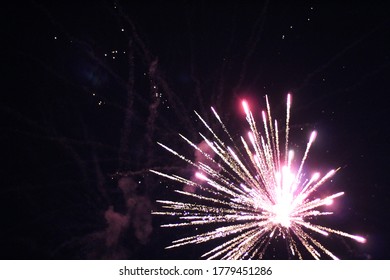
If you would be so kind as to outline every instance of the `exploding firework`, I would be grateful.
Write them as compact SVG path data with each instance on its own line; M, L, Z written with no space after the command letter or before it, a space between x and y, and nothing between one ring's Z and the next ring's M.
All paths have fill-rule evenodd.
M152 172L159 175L199 189L202 194L179 190L175 191L188 198L187 202L163 200L158 201L165 210L153 214L174 216L178 218L178 222L164 225L162 227L176 227L212 225L214 229L207 228L206 232L175 240L169 248L177 247L189 244L197 244L217 239L223 238L223 243L202 255L202 257L210 259L245 259L262 258L273 239L281 236L286 242L289 254L303 259L302 250L307 251L314 259L320 259L324 254L336 260L338 258L316 238L314 233L326 236L334 234L350 238L362 243L366 242L363 237L330 228L313 223L314 217L334 214L323 210L322 206L331 204L333 200L345 194L341 192L320 198L312 198L318 189L335 174L337 170L331 170L322 177L318 172L308 177L303 170L310 148L318 133L312 132L300 163L296 168L293 163L294 152L289 149L289 130L291 95L287 94L287 111L283 146L279 139L278 121L272 119L270 105L266 96L267 110L262 112L263 127L260 131L246 101L242 102L250 130L247 137L240 137L241 144L234 140L216 111L211 108L226 137L219 137L199 114L195 112L212 136L212 141L200 134L209 149L200 148L184 136L180 135L188 144L203 155L206 160L194 162L163 144L159 143L165 149L195 167L197 171L194 179L186 179L177 175L171 175L154 170ZM231 145L226 145L222 138L227 138Z

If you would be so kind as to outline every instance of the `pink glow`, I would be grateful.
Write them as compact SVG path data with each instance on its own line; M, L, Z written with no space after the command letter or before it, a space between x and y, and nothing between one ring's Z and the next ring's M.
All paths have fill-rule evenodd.
M312 143L315 139L317 135L317 132L315 131L314 130L311 134L309 142Z
M317 181L319 179L320 175L320 174L321 173L317 172L315 173L314 173L311 180L313 181Z
M265 111L262 111L262 114L263 122L266 123L266 115Z
M325 205L329 205L328 206L333 204L333 199L328 199L326 200L325 201Z
M354 239L359 242L362 243L366 243L366 239L360 236L354 236Z
M200 179L201 180L207 181L208 179L204 174L197 172L195 174L196 178Z
M248 116L249 112L249 108L248 104L246 100L243 100L242 103L243 109L244 107L245 114L247 114Z

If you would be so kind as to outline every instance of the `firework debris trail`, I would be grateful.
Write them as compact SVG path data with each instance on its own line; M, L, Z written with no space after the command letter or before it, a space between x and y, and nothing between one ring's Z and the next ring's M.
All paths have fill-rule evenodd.
M259 130L247 101L242 103L250 129L248 135L249 143L244 137L240 138L242 146L235 142L215 110L211 109L233 147L228 146L211 128L201 116L195 112L212 135L213 141L200 134L207 145L207 150L195 144L181 134L180 136L207 160L194 162L161 143L158 144L197 169L195 176L197 180L184 178L177 175L172 175L153 170L151 172L170 179L201 190L202 194L179 190L175 191L198 202L159 200L165 210L157 211L153 214L178 217L179 222L162 225L165 227L173 227L213 225L216 229L176 240L167 249L190 244L197 244L225 237L225 242L201 256L210 259L220 258L225 259L242 259L263 258L268 246L272 240L280 236L287 240L288 254L303 259L302 248L315 259L319 259L326 255L333 259L339 259L311 234L314 232L326 236L333 234L347 237L362 243L366 241L363 237L308 222L312 217L334 214L331 212L323 211L318 208L330 204L345 193L341 192L319 198L312 199L313 192L318 190L338 170L331 170L323 176L316 172L310 179L306 177L303 170L310 148L318 133L312 132L305 151L298 168L293 165L294 152L289 149L289 127L291 100L291 94L288 94L284 148L280 149L278 122L272 119L268 98L266 97L267 110L262 112L263 130ZM208 152L211 149L218 159Z

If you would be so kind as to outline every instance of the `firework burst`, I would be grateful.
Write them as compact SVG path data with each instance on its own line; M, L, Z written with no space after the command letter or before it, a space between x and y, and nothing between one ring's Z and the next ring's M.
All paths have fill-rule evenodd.
M304 173L304 165L311 146L317 135L316 131L312 132L299 165L294 167L294 152L289 149L289 130L291 95L287 94L287 110L283 146L279 139L278 122L271 117L271 111L267 96L266 101L267 110L262 112L263 129L259 129L246 101L242 102L250 130L247 137L240 137L240 143L234 140L216 111L212 108L213 113L228 139L230 147L213 130L199 114L195 112L212 136L212 141L200 134L209 149L202 149L184 136L180 135L187 143L203 155L206 160L194 162L161 143L159 145L196 168L195 179L188 180L177 175L172 175L153 170L151 172L170 179L202 190L202 194L177 190L175 191L187 197L187 202L163 200L158 201L165 210L154 212L154 214L174 216L178 218L178 222L164 225L162 227L176 227L212 225L214 229L207 228L206 232L175 240L169 248L177 247L189 244L197 244L222 238L223 243L201 256L210 259L250 259L263 257L272 240L280 236L285 239L289 254L303 259L302 250L306 250L316 260L326 255L336 260L338 258L316 238L314 232L324 236L335 234L350 238L362 243L366 242L363 237L326 227L313 223L314 217L333 214L322 210L322 206L331 204L333 200L345 194L341 192L320 198L313 198L315 193L319 195L318 189L335 174L337 170L331 170L322 177L318 172L308 177Z

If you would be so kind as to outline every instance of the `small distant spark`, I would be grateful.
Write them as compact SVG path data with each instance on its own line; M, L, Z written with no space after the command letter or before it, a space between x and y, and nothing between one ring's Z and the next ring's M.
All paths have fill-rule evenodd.
M339 259L313 236L314 232L324 236L334 234L350 238L362 243L367 240L362 237L313 223L313 217L334 214L322 210L321 206L332 205L333 200L345 194L341 192L319 198L313 198L313 194L330 178L335 174L338 169L329 171L324 176L317 173L307 177L303 171L310 148L317 135L316 131L312 132L299 165L294 167L294 152L289 149L289 130L291 95L287 94L287 102L286 127L284 133L284 147L280 144L279 137L278 122L271 117L271 111L267 96L266 101L267 110L262 112L263 127L260 132L247 102L242 102L250 130L247 138L240 137L241 143L234 141L231 135L215 110L210 108L224 131L231 146L227 145L211 128L199 114L195 113L212 135L212 141L200 134L209 147L215 154L215 158L181 134L180 135L190 146L203 154L208 162L194 162L161 143L157 143L170 152L198 169L193 180L189 180L174 174L170 175L155 170L151 172L178 182L198 188L203 194L175 190L185 196L188 202L163 200L158 200L166 210L153 212L158 215L176 216L179 222L163 225L163 227L177 227L209 225L216 227L212 230L176 240L167 249L190 244L197 244L222 238L223 243L201 256L210 259L244 259L263 258L266 251L272 240L281 235L285 240L289 254L302 259L302 250L306 250L315 259L319 259L326 255L334 259Z

